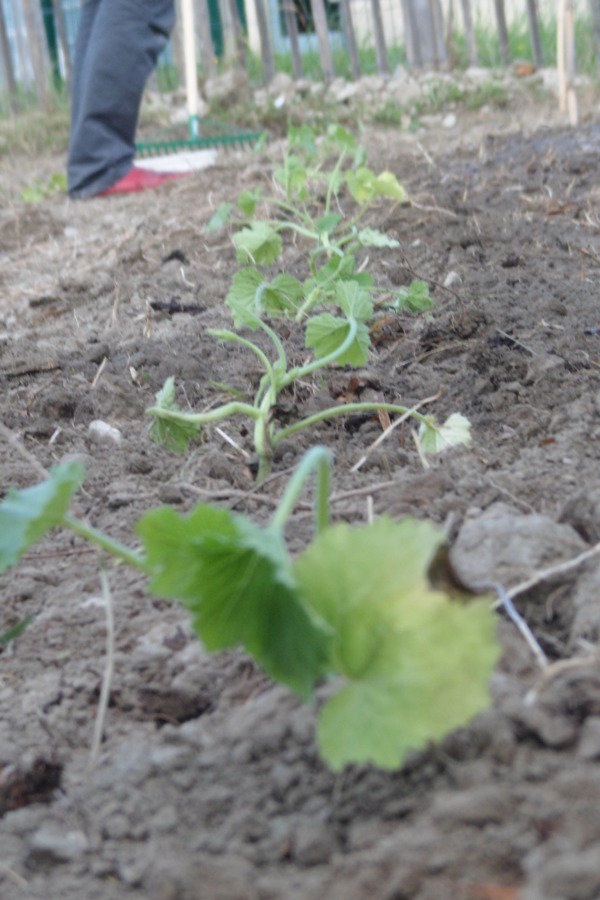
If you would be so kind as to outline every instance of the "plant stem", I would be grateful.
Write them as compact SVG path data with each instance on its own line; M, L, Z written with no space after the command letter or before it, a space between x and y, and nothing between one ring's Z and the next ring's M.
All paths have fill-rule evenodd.
M337 416L348 415L353 413L383 411L404 414L410 411L413 418L432 427L427 417L414 411L410 408L393 404L372 402L374 403L360 403L346 404L329 408L299 421L277 432L272 439L273 446L293 434L317 423Z
M224 341L239 343L249 349L260 359L264 366L271 384L275 385L275 375L270 361L264 352L252 342L231 331L223 329L209 329L208 334Z
M143 571L147 571L146 562L142 556L119 542L114 540L95 528L80 520L69 515L65 515L62 521L64 526L86 540L97 545L103 549L109 554L118 558L130 565Z
M178 410L169 410L158 407L150 407L146 410L147 414L152 415L164 420L202 425L220 421L234 415L247 415L256 420L260 418L261 414L255 407L243 402L233 401L204 413L188 413Z
M319 535L329 524L329 510L330 476L332 460L331 454L325 447L314 447L306 453L287 485L285 492L271 521L270 528L277 531L282 531L288 518L291 514L306 481L313 470L317 471L317 482L315 504L315 533Z
M349 332L342 344L333 352L310 363L301 367L296 367L288 371L285 376L281 379L280 385L280 389L286 386L296 380L302 378L316 370L325 367L340 358L349 348L355 339L358 328L358 324L354 318L348 317L346 320L349 326Z
M325 216L329 213L333 193L335 184L344 159L346 155L346 150L342 150L335 167L329 178L328 188L327 192L325 208Z

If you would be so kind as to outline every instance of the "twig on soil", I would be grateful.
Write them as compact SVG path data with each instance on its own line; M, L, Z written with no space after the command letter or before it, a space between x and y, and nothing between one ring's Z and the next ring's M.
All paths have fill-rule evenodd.
M535 358L540 355L530 347L516 338L502 330L497 327L496 333L516 346L517 346L529 353Z
M120 288L119 284L115 282L115 297L113 305L109 324L109 328L113 328L117 325L119 308L120 306Z
M104 356L98 368L90 387L92 391L95 389L98 383L106 365L108 357Z
M350 470L351 474L357 472L364 464L370 456L393 431L416 411L423 406L434 401L439 398L441 391L439 391L435 394L422 400L412 408L395 420L378 436L376 440L369 445L364 454Z
M413 267L408 260L406 256L403 256L403 260L401 266L406 269L413 278L417 280L426 281L437 288L446 292L453 296L461 303L465 302L462 296L457 291L446 285L429 277L425 277L419 274Z
M411 199L410 202L410 206L420 211L429 212L440 213L448 216L454 219L458 219L460 218L457 214L452 211L448 209L437 206L422 205Z
M422 465L425 470L429 470L430 465L426 457L424 452L416 429L412 429L411 434L414 442Z
M509 598L513 599L517 596L528 591L540 583L553 577L564 573L580 565L596 555L600 554L600 543L597 544L573 558L564 562L537 572L533 574L530 578L518 584L507 591Z
M48 476L48 472L32 453L22 444L17 435L0 421L0 435L17 450L17 451L45 480Z
M529 626L516 609L508 592L500 585L496 584L492 586L498 595L498 599L494 605L494 607L501 605L504 609L506 613L524 638L532 651L542 671L548 667L548 660Z
M90 751L89 764L90 768L96 765L100 750L104 729L104 725L107 711L114 668L114 621L112 599L110 588L105 570L101 569L100 573L106 616L106 658L105 667L94 730L92 745Z
M15 882L19 887L24 888L28 888L29 884L27 880L3 863L0 863L0 874L5 874L9 878Z
M542 691L557 677L566 672L574 671L592 665L597 665L599 660L598 651L583 656L560 660L545 667L536 684L529 690L525 696L524 701L527 706L533 705Z
M250 459L250 454L242 447L222 429L219 427L214 427L217 434L246 459Z

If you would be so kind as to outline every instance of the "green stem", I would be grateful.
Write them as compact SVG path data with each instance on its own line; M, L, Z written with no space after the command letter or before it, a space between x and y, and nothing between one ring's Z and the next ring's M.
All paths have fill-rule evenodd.
M345 416L353 413L381 411L385 411L400 414L405 414L410 411L412 417L425 424L431 425L427 417L407 407L393 404L372 402L374 403L354 403L328 408L301 420L277 432L272 439L272 445L274 446L286 437L320 422L338 416Z
M312 373L312 372L325 367L340 358L351 346L356 336L358 325L354 318L348 317L349 332L342 344L333 352L310 363L302 367L295 367L287 372L280 382L280 389L286 386L296 380Z
M337 268L323 283L316 286L309 294L305 301L299 309L295 317L295 322L300 322L304 316L308 313L318 298L320 292L327 290L330 284L336 281L342 266L344 257L340 254ZM334 250L337 248L331 248Z
M209 329L208 334L224 341L239 343L252 351L262 362L267 372L269 379L274 386L275 383L275 375L270 361L264 352L252 342L231 331L224 329Z
M69 515L65 515L62 521L64 526L86 540L97 545L103 549L109 554L118 558L130 565L143 571L147 571L147 566L144 558L138 553L87 524Z
M151 407L146 410L148 414L164 420L200 425L210 424L237 415L247 415L256 421L261 415L259 410L247 403L237 401L233 401L204 413L188 413L178 410L170 410L159 407Z
M329 181L325 207L325 216L329 213L335 182L339 173L341 166L346 155L346 150L342 150L340 156L332 173L329 177Z
M314 447L306 453L289 482L282 498L270 524L270 528L277 531L282 531L288 518L291 514L306 481L313 470L317 470L317 481L315 505L315 533L320 534L329 524L329 501L331 462L331 454L325 447Z
M319 240L319 231L310 230L296 223L278 220L268 220L268 224L274 227L274 229L278 231L288 229L295 231L299 234L318 242Z

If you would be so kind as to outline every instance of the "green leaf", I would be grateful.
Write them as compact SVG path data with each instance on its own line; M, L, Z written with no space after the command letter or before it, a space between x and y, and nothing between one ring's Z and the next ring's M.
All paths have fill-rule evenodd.
M246 326L254 330L257 328L256 317L261 312L256 303L257 292L265 283L265 277L260 271L250 265L235 272L230 289L225 300L232 313L236 329Z
M238 262L245 263L249 262L259 265L271 265L277 258L281 251L281 238L268 222L257 221L233 235L233 242L236 247Z
M20 490L10 490L0 505L0 573L15 564L27 549L44 535L48 531L61 523L68 509L71 498L84 480L84 469L80 463L74 461L59 465L51 469L48 479L34 486Z
M319 234L330 234L340 222L343 217L339 214L328 213L324 215L317 220L315 224Z
M408 289L404 288L398 290L395 302L392 304L395 309L407 309L413 312L420 312L425 311L431 308L435 305L429 294L429 287L427 282L420 280L413 280Z
M264 313L272 316L294 314L297 310L303 295L303 288L298 280L289 275L283 274L276 276L271 282L267 282L263 274L252 266L237 271L233 276L231 288L226 297L226 302L232 312L236 327L246 326L253 329L257 328L256 317Z
M344 150L350 153L354 153L358 149L358 144L354 135L339 124L330 124L327 129L327 140L336 147L339 151Z
M373 312L373 304L369 292L363 288L355 281L340 281L335 286L335 299L339 306L346 315L355 319L359 322L367 322L372 318Z
M372 276L367 273L355 273L355 259L353 255L347 254L341 258L337 256L331 257L317 272L316 276L304 282L304 289L306 294L310 293L315 287L322 285L327 288L327 294L334 291L337 281L354 281L362 287L369 289L375 284Z
M185 518L167 508L152 511L141 520L137 529L143 541L152 578L151 587L156 593L181 600L192 613L195 630L209 650L219 650L238 645L244 646L270 676L286 684L305 698L309 696L315 683L325 671L331 638L328 628L307 609L299 595L282 537L278 532L262 529L243 517L200 504Z
M305 124L299 126L295 126L291 125L288 130L288 143L290 148L298 147L302 149L306 156L312 159L317 155L316 138L315 133L309 125Z
M452 413L443 425L438 426L433 416L428 418L428 424L422 423L419 430L419 438L422 449L425 453L436 454L452 446L471 443L470 422L466 417L459 413Z
M9 630L0 635L0 646L6 645L21 635L34 616L28 616L19 622Z
M255 191L245 190L240 194L238 201L238 207L242 212L246 216L249 218L253 216L258 202L260 198L260 189L253 190Z
M162 418L159 413L153 413L154 419L150 429L150 436L153 441L163 444L169 449L178 452L184 452L188 450L190 439L198 434L200 426L196 423L181 421L174 421L167 418ZM155 407L166 412L183 412L175 401L175 383L173 377L169 377L160 391L156 394Z
M285 274L279 274L265 288L262 294L262 307L266 313L270 315L295 314L304 295L303 288L300 282L292 276Z
M396 248L400 245L398 241L375 229L365 228L358 232L358 239L362 246L370 246L384 248Z
M217 230L225 226L229 220L233 205L231 202L224 202L216 210L205 227L206 232Z
M351 194L360 205L366 205L379 197L386 196L401 202L406 201L406 193L393 174L386 171L377 176L367 167L361 166L355 170L346 173L346 181Z
M336 351L344 342L349 334L350 324L346 319L335 317L328 313L322 313L308 319L306 324L305 341L306 347L313 348L317 360L325 357ZM359 322L356 335L351 345L336 361L341 365L348 363L356 367L364 365L367 361L370 344L370 335L367 327L363 322Z
M306 198L306 186L308 178L308 174L306 168L301 160L297 157L293 155L287 155L284 166L275 170L274 177L285 189L286 197L290 197L295 194L301 198Z
M388 171L384 171L375 179L375 183L377 192L377 196L384 196L389 197L400 202L405 202L408 198L405 190L399 182L394 174Z
M400 766L408 750L420 748L467 721L489 703L487 683L498 656L494 615L488 602L459 605L431 587L426 572L445 537L429 523L406 520L398 524L383 518L372 526L353 528L343 524L327 530L299 558L293 568L303 597L335 633L332 655L333 669L346 680L340 691L324 705L317 732L322 755L335 770L349 763L373 763L389 770Z

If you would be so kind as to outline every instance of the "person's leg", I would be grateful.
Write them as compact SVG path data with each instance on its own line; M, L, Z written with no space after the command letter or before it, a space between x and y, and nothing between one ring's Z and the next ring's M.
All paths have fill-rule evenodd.
M76 38L73 59L73 66L71 84L71 123L76 122L79 116L81 89L85 80L84 69L88 54L87 51L95 19L101 0L84 0L81 9Z
M114 184L131 169L135 150L134 140L141 100L146 81L167 41L174 22L174 0L92 0L97 7L87 41L82 39L83 56L79 64L80 83L75 89L68 164L69 194L74 197L94 196Z

